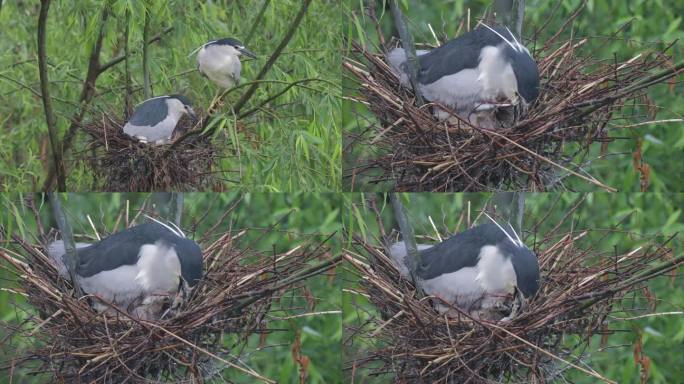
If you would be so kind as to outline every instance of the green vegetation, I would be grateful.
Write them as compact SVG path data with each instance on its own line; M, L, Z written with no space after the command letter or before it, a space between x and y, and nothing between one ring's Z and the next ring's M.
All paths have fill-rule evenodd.
M315 305L311 311L304 291L297 290L287 295L271 309L268 328L281 330L268 335L261 342L259 335L252 335L243 361L261 374L282 383L299 382L299 366L292 355L291 349L299 332L301 336L301 354L310 360L306 374L310 383L341 383L340 359L341 317L336 313L306 316L282 320L275 318L311 312L337 311L341 307L339 286L333 274L329 276L320 275L306 281L305 286L314 299ZM270 253L292 249L308 238L319 241L338 231L340 226L338 197L330 194L279 194L247 193L233 212L218 228L216 233L225 232L231 227L235 234L243 229L250 229L240 240L239 246ZM132 218L147 200L149 209L149 194L70 194L64 205L75 234L93 234L86 215L90 216L98 229L106 228L111 231L118 215L129 203ZM198 239L220 220L223 214L239 195L235 193L186 193L182 224L189 236ZM11 214L0 217L2 232L12 233L35 242L36 226L33 213L26 203L27 198L35 198L43 225L49 229L52 218L50 206L37 195L4 194L0 196L2 208ZM15 311L14 306L27 306L21 296L0 289L0 339L4 339L8 330L3 324L17 324L22 311ZM31 340L15 340L14 348L0 347L0 366L4 366L10 359L20 355ZM226 369L223 378L229 382L252 383L254 378L242 376L238 371ZM45 382L46 376L39 376L32 381L25 371L14 371L14 382ZM15 283L8 279L9 274L0 266L0 288L14 287ZM281 221L276 230L264 235L265 229ZM334 237L330 245L335 253L340 249ZM4 237L2 247L14 247ZM280 308L301 308L295 311L284 311ZM0 376L0 383L4 383L7 375ZM226 335L226 344L231 340L231 335Z
M661 241L684 230L684 219L681 208L684 203L684 195L651 193L623 194L594 193L590 194L565 193L561 194L526 194L526 208L523 226L526 245L533 246L536 234L529 232L546 214L547 220L537 229L538 238L562 221L562 233L569 231L618 229L607 234L600 231L591 232L576 244L585 249L591 247L597 252L628 252L645 243L643 236L654 236ZM639 382L639 367L635 364L633 353L640 337L643 347L643 352L650 360L650 382L662 384L680 382L684 374L684 368L680 363L684 348L684 290L680 276L663 276L647 283L649 290L658 298L656 312L679 312L679 315L667 315L624 321L609 317L610 329L618 331L601 346L601 335L592 336L590 347L583 361L604 376L622 383ZM423 238L423 242L433 243L435 234L430 218L441 233L455 231L463 213L464 220L459 228L464 229L469 203L473 219L488 202L491 194L450 194L419 193L401 195L417 236L430 236L432 240ZM376 218L366 199L375 196L386 230L397 229L392 208L386 195L356 194L346 197L343 219L345 229L350 233L369 239L374 243L379 233ZM343 324L358 324L375 312L371 304L360 295L354 295L345 290L342 300L344 318ZM571 383L595 383L596 379L571 369L565 373ZM363 353L368 346L358 341L350 348L343 347L343 356L347 362L353 354ZM644 295L628 295L627 301L633 300L647 312L648 304ZM385 382L386 378L376 380L360 371L357 378L360 383ZM681 235L670 244L676 256L681 254ZM352 276L345 276L344 288L354 289L358 287ZM568 220L563 220L564 214L584 198L582 204ZM616 311L614 317L627 317L639 315L633 312L627 313ZM568 337L565 346L572 347L576 341ZM345 340L352 335L345 334Z
M100 27L103 34L100 64L115 63L102 72L97 80L92 101L86 105L84 122L100 121L105 113L121 120L125 108L126 63L131 76L133 106L143 101L143 65L142 54L145 12L149 13L148 41L159 36L148 48L152 95L182 93L189 97L198 110L206 110L219 89L197 72L194 50L205 42L224 37L236 37L258 55L258 59L243 61L242 86L227 95L214 123L217 129L213 139L222 152L216 170L224 188L241 187L253 191L337 190L340 178L340 128L338 124L340 104L339 6L333 1L313 1L290 41L242 111L258 110L236 123L230 108L240 98L286 34L302 3L296 0L235 2L231 1L196 2L175 0L167 1L89 0L53 3L48 10L46 43L47 72L58 137L63 144L71 121L78 116L83 85L87 75L90 55L96 45ZM4 37L0 45L0 121L4 137L0 145L0 189L32 191L42 190L52 156L40 89L37 53L37 26L40 2L13 2L1 4L0 16ZM97 181L82 159L90 154L84 133L77 132L74 144L65 150L67 185L69 191L91 191ZM126 13L130 16L129 43L130 57L129 62L112 60L125 54ZM296 82L289 90L262 106L265 102ZM266 5L261 22L257 22L262 3Z
M675 42L668 52L676 62L684 52L682 43L674 41L684 38L682 24L683 2L671 0L639 0L615 2L588 0L547 1L543 0L527 0L523 34L528 40L526 44L532 49L540 46L556 33L582 3L587 4L566 32L562 33L560 41L592 37L588 43L579 50L579 55L603 61L625 61L637 55L661 50ZM592 144L588 159L593 160L582 169L604 183L623 192L640 191L639 174L633 164L633 153L637 152L640 144L644 163L651 167L648 191L663 192L675 192L683 190L684 170L676 160L684 149L684 123L680 121L643 125L611 131L610 136L617 139L607 147L607 152L601 152L601 143ZM434 44L435 38L430 28L440 40L452 39L464 30L469 10L472 26L491 4L492 0L478 0L430 1L404 0L399 2L408 20L415 42ZM615 119L608 127L633 124L650 120L680 119L684 114L684 101L681 82L674 81L649 88L647 97L622 111L623 118ZM371 18L361 12L361 7L372 2L360 0L344 1L343 12L351 18L344 28L346 55L351 56L351 41L356 41L378 53L378 33ZM343 131L358 134L365 132L374 121L374 116L362 105L345 100L342 115ZM387 1L374 1L382 33L387 41L396 34ZM360 156L373 157L378 155L373 148L358 148L352 158L345 152L343 166L345 176L350 176L350 169ZM566 178L565 186L568 190L594 191L596 187L576 178ZM355 94L354 84L343 74L343 94ZM388 190L389 185L365 185L365 190ZM572 156L578 148L569 144L565 149L568 156ZM537 37L534 32L545 25L545 29ZM350 180L344 180L345 188L349 188Z

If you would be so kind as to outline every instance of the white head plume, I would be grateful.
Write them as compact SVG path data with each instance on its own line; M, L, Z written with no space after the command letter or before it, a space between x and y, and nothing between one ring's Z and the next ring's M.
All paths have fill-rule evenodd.
M483 212L506 236L513 244L519 247L525 247L524 243L523 243L518 235L510 223L508 223L512 231L515 236L515 239L497 222L489 215L485 212Z
M524 52L525 47L521 45L513 35L510 30L507 29L513 38L514 42L506 38L494 29L484 23L480 22L479 23L479 24L485 27L494 33L498 36L505 42L515 51L520 53Z
M186 238L186 236L179 227L172 222L169 222L170 225L164 223L146 214L145 213L145 217L163 226L179 237Z

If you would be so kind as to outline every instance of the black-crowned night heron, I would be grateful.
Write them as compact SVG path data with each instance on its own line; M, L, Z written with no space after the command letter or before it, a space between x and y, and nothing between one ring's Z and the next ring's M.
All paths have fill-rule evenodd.
M231 38L225 38L219 40L211 41L201 46L197 56L198 70L213 82L219 86L226 89L231 88L239 83L241 70L240 56L244 55L251 58L256 58L256 55L249 50L238 40Z
M527 48L522 45L508 28L496 26L492 27L483 24L475 29L458 37L435 49L427 51L417 51L418 58L417 79L422 96L428 101L439 103L452 109L460 116L467 120L472 113L494 109L498 106L520 106L523 110L536 99L539 93L539 73L537 65ZM410 86L405 53L402 48L396 48L388 53L388 61L392 69L399 77L402 85ZM440 119L445 119L450 116L448 112L435 108L435 115Z
M539 264L536 256L520 239L512 228L506 229L495 223L488 223L463 231L436 245L418 244L422 264L416 267L415 275L419 282L418 286L428 295L437 297L435 306L438 312L453 315L459 313L449 307L453 305L477 318L492 320L511 320L524 303L524 299L533 296L539 288ZM390 254L402 277L412 280L406 257L407 252L403 241L391 245ZM442 299L446 304L440 303Z
M176 307L181 301L200 280L203 273L203 263L202 252L198 244L187 238L179 228L157 222L151 222L126 229L92 244L84 243L76 243L78 259L74 274L80 286L85 293L97 296L138 318L149 320L159 318L164 304L172 298ZM48 254L60 274L65 278L69 278L64 242L60 240L52 243L48 246ZM93 299L95 309L101 312L111 307Z
M128 135L137 138L143 142L159 144L167 143L171 138L181 117L185 114L189 114L194 119L197 117L188 98L181 95L169 95L148 99L138 106L129 120L124 126L123 131Z

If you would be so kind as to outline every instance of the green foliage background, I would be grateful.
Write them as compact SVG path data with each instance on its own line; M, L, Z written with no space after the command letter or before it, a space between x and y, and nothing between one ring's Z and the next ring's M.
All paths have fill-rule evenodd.
M338 124L340 105L339 5L335 1L314 0L292 40L264 79L282 83L263 83L243 111L250 109L285 88L286 84L303 79L318 79L293 88L241 122L245 126L238 129L228 106L223 107L215 140L229 147L218 167L227 173L219 176L227 187L240 186L252 191L337 190L340 182L340 129ZM206 109L219 89L196 72L196 56L190 53L205 42L224 37L234 37L243 41L260 58L243 62L242 83L252 81L285 35L302 2L295 0L270 1L262 20L250 41L246 40L264 0L222 1L149 0L145 1L111 0L110 16L105 25L102 63L122 54L126 8L131 11L130 50L137 50L130 59L135 105L143 101L142 38L145 6L151 13L150 37L171 26L173 30L149 48L153 95L180 93L189 96L197 109ZM0 190L40 191L46 173L49 145L40 91L37 57L37 25L39 1L5 1L0 7L0 22L3 32L0 47L0 123L4 139L0 143ZM109 1L85 0L81 1L53 1L49 11L47 45L50 86L59 131L62 137L77 109L79 97L88 66L88 56L96 40L100 14ZM121 119L124 110L125 74L123 61L102 74L97 81L96 95L85 121L101 119L104 111ZM67 187L69 191L87 191L92 189L93 175L83 164L70 161L67 166ZM69 161L84 155L83 134L79 134L75 151L67 152ZM227 104L234 103L247 88L243 87L227 96Z
M684 219L681 208L684 204L684 194L637 193L633 194L580 193L547 194L526 194L526 207L523 226L526 230L523 239L530 248L534 245L535 234L528 231L548 213L548 219L540 225L536 236L540 237L560 223L568 210L583 198L586 199L561 227L561 234L573 230L617 228L616 231L603 238L603 233L593 232L576 243L581 248L593 247L595 251L622 254L646 243L642 236L654 236L661 241L670 236L684 231ZM614 321L608 328L616 330L626 330L609 337L607 345L612 347L599 352L600 336L594 336L584 362L604 376L622 383L639 383L639 368L635 365L632 355L636 340L642 334L644 353L651 359L650 382L660 384L681 382L684 372L680 357L684 352L684 315L660 316L628 321ZM416 193L401 195L411 223L417 236L428 236L420 239L424 243L434 243L435 231L429 221L430 216L441 233L454 233L462 213L466 214L469 202L473 220L489 201L492 195L471 193L459 194ZM378 225L375 216L368 203L369 198L376 197L386 231L397 228L392 208L386 195L360 194L345 195L343 220L345 231L368 239L377 245ZM658 297L657 312L684 311L684 292L680 267L678 278L662 277L648 282L649 289ZM368 301L360 295L354 295L345 290L342 299L344 324L358 325L376 312ZM351 347L342 346L345 363L373 345L357 340ZM571 383L595 383L596 379L570 369L565 373ZM367 375L368 371L358 370L355 383L388 382L387 377L375 378ZM353 275L346 273L343 280L343 288L359 289ZM628 295L628 300L636 300L637 307L647 308L646 300L640 295ZM671 245L676 256L681 255L682 246L681 235ZM639 313L616 311L613 315L620 317L635 316ZM571 347L578 340L567 338L566 346ZM466 228L465 219L458 230ZM345 333L344 341L352 335ZM348 247L349 243L345 242L342 247Z
M574 38L595 37L579 51L579 55L590 56L595 59L626 61L640 53L664 48L675 40L684 38L682 22L684 3L676 0L640 0L618 1L587 0L586 7L557 41L566 42L573 33ZM684 122L645 125L611 132L610 136L628 138L609 145L608 156L599 160L600 144L593 144L589 158L595 160L584 169L606 184L623 191L640 191L639 176L632 166L632 153L637 149L636 140L643 142L642 152L644 160L651 168L649 191L663 192L667 191L676 192L684 190L684 168L675 160L684 148ZM463 0L441 1L400 0L415 41L434 44L434 38L428 26L430 24L438 37L444 41L455 37L469 10L472 26L492 2L491 0ZM346 55L351 56L351 40L360 42L374 52L378 52L377 32L371 20L360 11L365 4L375 3L383 34L387 39L396 34L387 1L345 0L342 11L351 19L344 27ZM536 30L548 22L547 28L537 37L537 42L526 42L529 48L539 47L557 32L583 0L550 1L546 0L527 0L523 32L525 38L531 38ZM684 117L684 94L681 82L674 84L659 85L649 90L649 96L658 108L657 120ZM343 104L342 123L344 132L363 133L375 118L364 106L346 100ZM357 148L353 153L348 152L353 146L347 141L343 161L343 174L348 175L352 166L362 157L376 156L371 148ZM595 191L596 187L573 177L565 179L567 189L573 191ZM630 124L644 121L646 112L641 104L625 110ZM392 186L381 184L366 184L360 176L354 190L363 191L375 190L384 191ZM676 63L684 57L684 46L678 41L670 50ZM353 94L356 86L343 75L343 94ZM573 154L576 148L568 144L566 154ZM349 180L344 180L345 188L350 189ZM619 119L614 124L629 124ZM619 31L614 39L608 37ZM556 13L551 12L560 3Z
M218 230L226 232L231 222L235 233L242 229L250 229L238 246L270 253L274 250L280 252L292 249L308 238L321 241L340 228L339 197L333 194L306 194L247 193L234 212ZM298 382L298 367L291 355L291 349L297 331L301 331L301 353L311 360L308 372L308 383L341 383L340 359L341 318L339 314L302 317L288 320L269 320L269 328L286 330L270 334L266 339L263 350L259 348L259 335L251 336L244 361L258 372L281 383ZM64 206L76 234L93 234L85 215L90 215L98 229L106 228L111 231L119 213L129 200L131 218L149 196L145 194L92 194L69 194ZM194 237L199 238L216 223L238 194L234 193L194 193L185 195L185 208L181 227L187 230L195 229ZM14 233L31 240L36 232L36 224L32 213L23 202L27 195L15 194L1 194L2 209L10 214L0 217L1 232ZM339 282L326 276L319 276L306 281L305 285L316 298L315 312L340 310ZM26 306L22 297L0 289L0 321L15 324L22 315L13 309L15 305ZM271 316L284 316L296 313L279 311L279 306L303 308L298 313L308 313L306 301L299 292L285 297L272 308ZM7 364L9 359L20 355L32 340L14 339L16 349L0 349L0 366ZM235 383L252 383L253 379L227 368L223 378ZM24 371L14 371L14 382L45 382L46 377L40 376L32 380ZM52 218L50 206L39 204L43 224L48 228ZM0 268L0 288L17 286L6 271ZM288 217L272 232L256 242L266 228L276 223L291 211ZM340 250L336 237L328 244L336 255ZM4 339L5 328L0 325L0 339ZM3 247L10 246L3 233ZM6 381L3 373L0 377L0 384Z

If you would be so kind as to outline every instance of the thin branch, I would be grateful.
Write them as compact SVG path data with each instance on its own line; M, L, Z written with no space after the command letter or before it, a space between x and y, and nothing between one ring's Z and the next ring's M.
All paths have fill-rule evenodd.
M129 63L130 51L129 46L130 24L131 12L128 5L125 10L125 22L124 45L124 50L125 60L124 64L125 78L125 83L126 91L125 96L124 111L123 116L128 117L129 114L133 107L132 100L132 85L130 69Z
M500 23L507 27L516 34L519 39L522 35L522 28L524 16L525 4L525 0L494 0L494 7L496 10L496 16Z
M270 4L271 0L264 0L264 1L260 10L252 24L252 26L247 36L244 41L245 46L249 46L252 38L258 27L261 23L264 14L266 10Z
M46 42L47 22L50 0L41 0L40 14L38 21L38 57L39 71L41 90L41 96L43 103L46 121L53 158L53 162L56 172L58 187L59 191L66 192L65 169L62 155L62 150L58 136L55 120L54 113L52 109L51 100L49 93L49 81L47 71Z
M289 85L279 92L269 97L254 107L245 112L241 113L238 117L238 119L242 119L254 113L260 109L265 105L279 97L284 94L292 88L302 83L314 81L324 81L326 80L315 78L309 79L304 79L292 82Z
M176 225L180 227L184 205L184 193L180 192L174 192L175 198L175 214L174 221Z
M81 107L76 114L71 119L71 124L67 132L62 140L62 153L68 151L71 145L77 129L85 115L89 105L95 94L95 84L98 77L103 71L100 65L100 56L104 34L104 27L109 14L108 10L111 4L111 0L104 5L101 15L101 21L99 25L98 37L89 56L89 60L88 69L79 100ZM56 174L55 164L51 164L42 189L45 191L50 190Z
M396 193L390 193L390 199L395 213L395 217L398 223L407 252L407 260L412 279L417 288L419 286L418 280L416 278L416 273L421 263L421 256L417 249L413 227L409 223L406 210ZM416 290L417 294L420 290Z
M149 63L149 53L147 41L149 36L150 22L151 16L148 8L145 5L144 16L143 39L142 56L143 76L144 92L144 96L146 100L152 97Z
M280 55L294 35L300 23L307 11L311 0L304 0L300 9L285 35L269 59L259 72L255 78L255 80L259 80L263 79ZM242 96L236 103L234 107L234 113L237 115L241 109L252 96L260 83L254 83Z
M55 193L48 193L49 200L52 207L54 218L57 223L65 249L65 255L67 259L67 268L73 288L78 298L84 295L79 285L74 272L79 262L72 231L61 204L60 197Z
M101 73L118 64L126 59L130 54L135 54L139 50L135 49L131 50L129 55L125 54L125 53L112 59L105 63L101 65L100 70ZM175 27L166 27L161 32L147 40L146 44L149 45L156 42L160 41L163 36L171 32Z
M416 54L413 38L408 29L407 23L404 16L395 0L391 0L390 5L396 27L401 39L401 43L407 58L407 66L409 79L416 99L416 103L419 107L424 104L418 85L417 75L419 63Z

